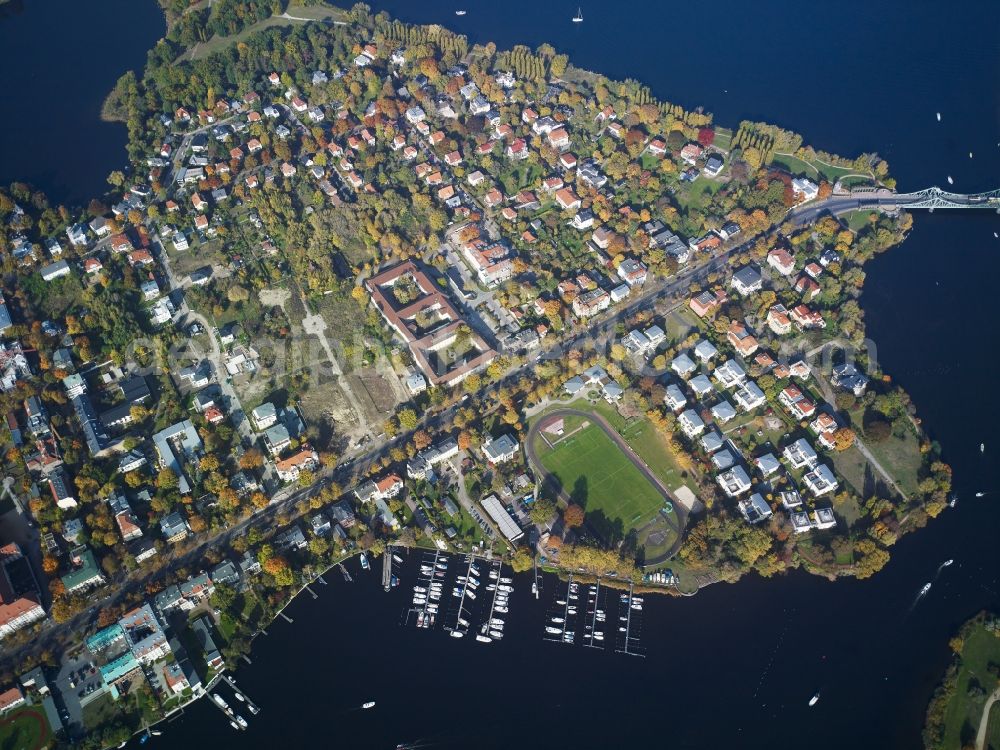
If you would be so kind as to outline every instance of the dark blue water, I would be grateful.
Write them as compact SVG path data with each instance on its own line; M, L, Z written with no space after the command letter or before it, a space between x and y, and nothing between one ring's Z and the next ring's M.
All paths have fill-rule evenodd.
M541 603L530 599L527 580L519 583L504 642L489 646L399 627L402 593L383 594L373 574L347 586L334 574L316 602L305 596L288 610L295 623L276 622L255 646L252 667L241 666L236 679L265 708L237 742L253 748L320 746L387 748L423 737L441 748L595 748L649 746L679 748L917 748L926 703L949 658L946 642L957 626L976 611L1000 606L999 508L993 499L973 500L976 490L995 489L992 428L1000 418L995 392L997 311L993 286L1000 270L1000 218L992 214L917 214L914 231L906 243L870 263L863 304L883 368L910 392L922 418L954 468L959 507L896 545L890 565L873 580L829 582L802 574L711 587L690 599L661 599L645 607L645 660L542 642L542 615L555 583L549 580ZM372 4L408 21L442 23L500 47L549 41L579 66L647 82L658 96L690 107L702 105L731 127L744 118L765 119L804 134L807 144L843 155L875 150L887 158L903 190L945 184L950 174L958 191L1000 188L1000 42L1000 3L947 4L893 0L806 5L788 0L671 4L643 1L586 5L584 24L570 24L576 5L538 2L466 3L467 17L454 17L454 3L397 1ZM176 748L233 746L238 738L215 708L203 701L170 726L156 744ZM957 560L914 608L914 595L947 557ZM85 186L46 155L37 157L59 181ZM50 55L42 36L25 42L28 61ZM96 185L119 163L120 151L97 168ZM0 128L5 153L20 144L5 122ZM70 30L83 39L99 36L97 22ZM75 117L65 124L89 133L95 123ZM812 710L805 703L818 687L824 697ZM378 702L373 712L355 709L370 698ZM97 103L106 88L90 83Z
M83 204L107 190L106 177L112 171L127 166L125 125L99 121L102 102L121 75L131 68L140 74L148 51L165 32L164 16L153 0L14 0L0 8L0 70L3 74L0 101L0 185L17 180L26 181L45 191L54 203Z

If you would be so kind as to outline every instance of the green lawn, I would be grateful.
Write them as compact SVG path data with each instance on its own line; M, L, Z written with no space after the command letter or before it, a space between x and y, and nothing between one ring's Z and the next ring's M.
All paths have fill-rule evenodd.
M854 211L848 215L848 227L854 232L860 231L861 229L870 225L870 221L871 211Z
M876 441L866 437L863 431L863 408L855 408L848 412L852 425L858 432L871 452L895 481L903 492L909 495L916 494L919 478L919 472L923 462L923 457L920 451L919 439L912 427L908 423L901 436L894 431L886 440Z
M722 127L717 127L715 131L715 136L713 142L714 146L724 151L728 152L731 146L732 136L733 134L731 129Z
M310 21L323 20L343 20L346 15L342 10L328 6L319 5L315 6L289 6L287 13L295 18L285 18L274 16L249 26L238 33L231 36L214 36L206 42L197 44L180 57L189 59L202 59L235 43L245 41L257 32L270 27L306 23L302 19L306 19Z
M846 175L854 173L854 169L829 165L818 160L806 161L792 155L776 154L773 158L772 163L784 167L794 175L802 175L814 179L821 177L831 183L835 183L838 179Z
M590 519L598 528L602 525L600 515L612 526L607 531L617 531L619 536L630 529L644 525L654 518L662 503L660 494L596 424L590 424L564 439L551 449L539 434L536 445L541 462L573 500L584 507Z
M686 211L701 210L708 206L713 195L722 187L722 183L700 176L687 187L679 189L677 193L678 202Z
M47 720L40 706L22 706L11 713L0 722L0 747L4 750L33 750L44 747L50 736L50 732Z
M997 679L987 670L990 662L1000 664L1000 639L980 625L974 628L970 636L965 639L955 691L946 709L943 747L958 748L965 746L976 735L984 707L985 697L970 697L969 688L977 684L988 696L997 686ZM999 732L996 726L991 726L992 732L989 736L995 741ZM996 725L996 712L991 714L991 725Z
M83 723L89 731L104 724L115 718L120 716L118 709L110 694L106 693L102 696L94 700L83 707L82 712Z
M831 457L837 474L843 477L854 489L858 494L863 496L865 492L865 485L864 481L867 465L867 461L856 446L852 446L844 452L834 452Z

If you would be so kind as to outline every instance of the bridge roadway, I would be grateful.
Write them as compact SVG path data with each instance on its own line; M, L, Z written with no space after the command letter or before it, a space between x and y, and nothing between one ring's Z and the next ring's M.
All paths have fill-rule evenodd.
M910 209L992 209L1000 213L1000 190L977 194L963 194L949 193L934 186L921 191L906 193L897 193L884 188L855 190L848 194L835 194L825 199L808 203L794 209L789 216L790 220L801 225L812 223L824 214L842 215L853 211L871 209L887 210Z

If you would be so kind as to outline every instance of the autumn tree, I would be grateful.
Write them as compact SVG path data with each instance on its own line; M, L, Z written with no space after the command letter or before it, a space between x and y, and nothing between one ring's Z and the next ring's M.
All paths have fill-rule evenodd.
M574 503L570 503L563 512L563 523L569 528L575 528L582 525L585 517L584 508Z

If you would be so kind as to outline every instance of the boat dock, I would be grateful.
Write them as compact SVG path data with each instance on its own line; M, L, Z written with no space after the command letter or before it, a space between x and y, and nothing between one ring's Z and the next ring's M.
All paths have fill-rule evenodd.
M220 678L226 682L235 693L238 693L244 697L245 703L249 708L251 713L255 715L261 710L259 705L255 703L245 691L237 686L235 682L227 675L223 673Z
M604 648L604 638L606 611L606 606L603 601L606 597L606 590L602 590L599 577L596 582L587 586L587 603L585 632L583 638L583 645L592 648Z
M467 567L464 575L465 581L457 581L452 593L454 597L460 599L453 613L453 624L444 628L450 631L452 637L461 638L468 632L470 625L468 618L471 614L472 602L474 602L479 584L479 570L474 556L469 555L466 559Z
M618 635L615 652L641 657L645 656L640 647L642 598L634 596L634 584L630 583L628 593L620 595L620 601L618 627Z
M223 713L227 720L238 730L243 730L235 721L235 714L232 708L216 693L209 693L209 702Z
M576 620L577 608L576 603L578 599L578 585L574 582L572 573L568 578L566 589L562 599L555 599L553 609L551 609L546 618L544 639L552 642L572 645L575 641L575 634L574 625Z
M533 572L534 578L532 586L532 592L537 600L538 600L542 591L542 576L539 571L537 565L537 559L533 557Z
M392 569L392 545L387 546L383 554L382 577L382 584L385 591L389 592L391 589Z
M425 552L421 562L420 573L414 586L412 604L404 613L404 620L408 625L412 617L416 627L428 629L434 626L438 616L439 603L447 570L447 558L438 549L433 552ZM391 588L391 553L390 555L389 575Z
M353 579L348 571L344 565L341 562L338 566L343 576L345 581L349 583L354 581Z
M488 577L487 591L492 587L492 596L485 619L477 636L477 641L487 643L503 639L504 618L497 616L508 612L509 595L512 591L512 586L503 580L502 571L502 561L491 561Z

